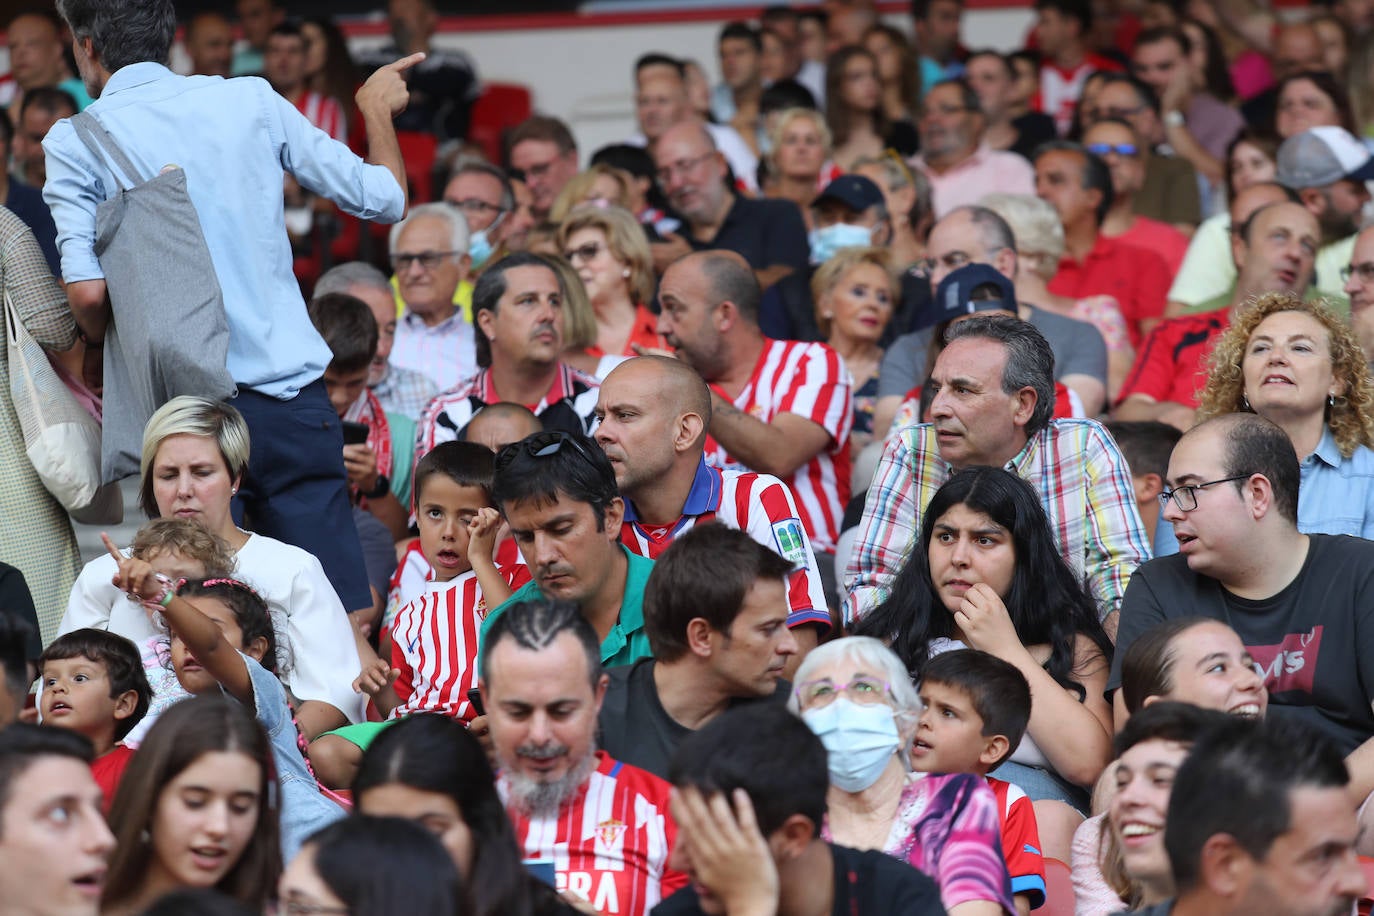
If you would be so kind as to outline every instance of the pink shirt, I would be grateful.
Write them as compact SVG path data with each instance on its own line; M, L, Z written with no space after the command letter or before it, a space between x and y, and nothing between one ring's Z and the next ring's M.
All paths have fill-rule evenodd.
M981 144L970 157L940 173L933 171L919 155L910 160L911 165L926 175L932 190L932 207L937 220L958 207L977 204L984 195L996 192L1031 195L1035 194L1034 181L1034 169L1026 159L1015 153L993 150Z

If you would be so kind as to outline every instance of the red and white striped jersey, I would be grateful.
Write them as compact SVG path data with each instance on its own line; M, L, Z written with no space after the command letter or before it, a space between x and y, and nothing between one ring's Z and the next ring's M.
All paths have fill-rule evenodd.
M489 369L482 369L475 375L432 399L426 407L417 425L416 461L440 443L458 439L475 414L483 407L503 400L495 388ZM538 403L525 405L540 419L546 429L556 429L580 436L589 436L595 425L595 412L600 383L597 379L561 362L549 388Z
M767 424L781 413L793 413L819 424L831 435L829 445L800 468L787 483L793 491L805 530L819 550L833 554L845 506L850 498L850 463L848 439L852 423L852 380L842 360L832 348L820 343L768 339L750 379L733 403L736 408ZM749 470L709 436L705 448L708 462L723 469Z
M815 558L791 492L784 483L774 476L745 471L722 470L708 466L703 459L699 465L680 517L674 524L664 527L647 527L638 520L631 500L625 499L625 520L622 526L621 541L631 552L656 560L671 543L697 524L714 520L746 533L752 538L792 562L798 569L788 578L789 627L817 623L829 627L830 619Z
M340 103L333 98L307 89L298 98L295 104L298 110L309 122L339 142L347 143L347 126Z
M687 883L687 875L669 870L667 860L677 832L669 814L670 784L656 776L613 759L598 750L598 766L575 797L563 805L555 817L532 819L507 806L524 859L553 861L558 891L570 889L589 900L598 912L612 916L641 916ZM508 801L508 791L504 778L497 783L503 802Z
M467 572L446 583L430 583L430 588L403 607L397 614L391 629L392 649L391 663L400 673L393 687L402 702L391 712L390 719L421 712L439 713L468 722L477 715L468 701L467 692L477 686L476 659L480 626L488 610L474 572ZM522 583L530 578L525 566L501 569L506 581Z

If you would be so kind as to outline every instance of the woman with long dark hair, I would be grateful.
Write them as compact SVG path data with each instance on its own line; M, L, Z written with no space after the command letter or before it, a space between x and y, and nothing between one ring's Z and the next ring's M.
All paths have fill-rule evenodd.
M102 914L136 913L169 891L184 888L214 888L260 912L276 884L282 866L279 833L279 791L267 733L241 705L223 696L200 696L177 703L161 715L130 762L111 805L109 823L118 843L111 859L102 902Z
M833 138L833 161L847 171L857 159L881 155L885 148L892 147L905 156L913 154L919 143L914 125L909 121L891 121L884 108L882 83L876 58L864 47L853 45L837 49L827 61L825 118Z
M957 473L936 491L924 513L919 543L894 581L890 598L862 620L854 632L887 640L917 681L928 658L949 649L968 647L986 651L1016 666L1028 680L1034 700L1026 735L1009 760L992 774L1020 786L1035 803L1045 847L1066 849L1088 799L1086 793L1110 758L1111 710L1103 696L1113 648L1098 619L1097 606L1060 555L1039 498L1027 483L1002 468L972 466Z
M551 888L538 882L524 868L511 822L497 793L494 775L480 744L460 724L444 716L423 713L403 720L380 733L365 753L352 789L356 808L362 814L403 817L417 822L435 834L452 858L464 880L474 916L529 916L575 912L559 900Z

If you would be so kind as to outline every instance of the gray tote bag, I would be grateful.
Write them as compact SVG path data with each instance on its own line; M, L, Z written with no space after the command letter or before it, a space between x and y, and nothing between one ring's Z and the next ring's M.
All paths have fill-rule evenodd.
M111 161L118 186L113 195L97 206L95 252L104 274L113 315L105 340L103 390L102 475L104 483L138 474L144 426L154 411L175 396L194 395L218 400L234 396L237 389L226 368L229 334L222 292L196 210L188 192L186 172L173 164L145 180L115 141L91 114L83 113L70 118L77 135L100 161Z

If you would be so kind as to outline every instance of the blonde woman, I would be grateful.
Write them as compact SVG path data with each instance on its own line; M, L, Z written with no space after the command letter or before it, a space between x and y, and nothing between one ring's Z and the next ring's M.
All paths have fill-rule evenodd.
M1125 321L1117 302L1112 296L1098 295L1077 300L1048 292L1047 283L1056 273L1066 245L1061 221L1051 205L1036 196L997 193L987 195L979 202L1003 218L1011 228L1017 244L1017 272L1014 281L1017 302L1092 324L1101 334L1107 349L1107 403L1113 403L1134 358Z
M767 197L790 200L798 206L809 229L813 228L810 207L811 203L828 182L842 173L831 162L831 134L821 113L813 109L791 108L779 113L774 120L769 134L771 151L767 160L768 181L764 192Z
M873 438L873 418L878 392L878 374L884 350L880 343L895 308L898 292L887 249L863 247L844 249L818 267L811 283L817 323L829 346L841 356L853 379L853 405L854 421L850 438L851 453L855 457Z
M1304 533L1346 534L1374 539L1374 388L1365 357L1349 326L1324 304L1305 302L1289 294L1273 293L1260 296L1241 311L1215 344L1197 416L1198 422L1227 412L1255 412L1286 431L1300 460L1298 527Z
M549 220L560 224L574 208L587 203L603 206L615 206L634 212L635 188L633 179L627 172L606 164L596 164L574 176L557 196L550 210Z
M635 355L635 347L660 348L667 346L657 331L657 317L647 307L655 292L652 256L643 228L629 211L621 208L584 205L571 211L560 227L557 239L563 256L572 265L585 289L595 315L597 331L595 341L585 348L588 355L599 360L605 357L629 357Z

